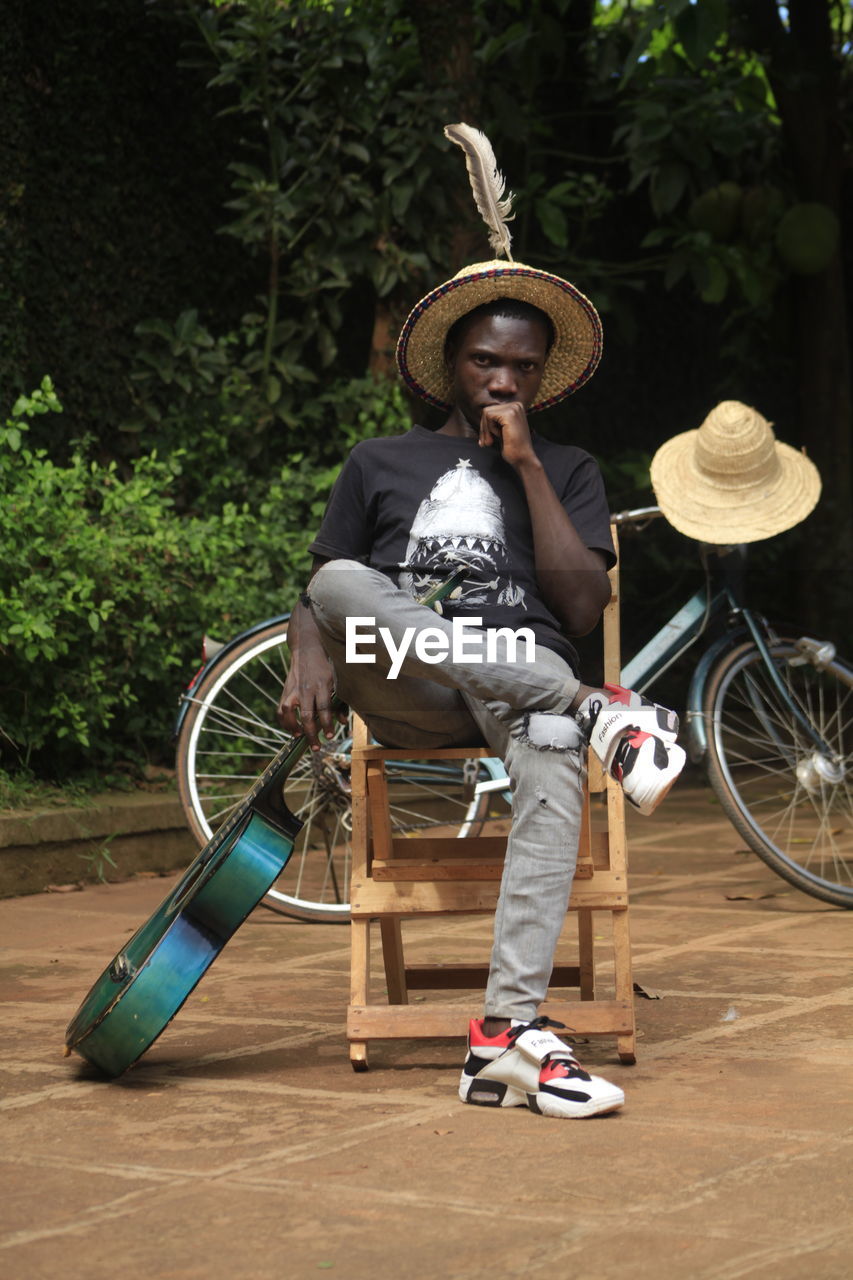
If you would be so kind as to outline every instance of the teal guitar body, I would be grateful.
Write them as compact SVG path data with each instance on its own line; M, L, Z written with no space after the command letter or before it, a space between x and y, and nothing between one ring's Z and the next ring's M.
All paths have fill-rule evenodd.
M66 1053L76 1052L108 1076L119 1076L143 1054L171 1021L224 946L262 898L287 863L302 825L288 809L282 797L283 781L306 747L305 738L298 738L279 753L237 809L196 857L171 893L116 956L91 989L66 1030Z

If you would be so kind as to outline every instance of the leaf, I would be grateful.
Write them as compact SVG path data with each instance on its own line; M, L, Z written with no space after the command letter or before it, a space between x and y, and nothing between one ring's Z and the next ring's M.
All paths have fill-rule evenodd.
M686 254L679 251L672 255L667 265L664 275L664 287L668 290L672 289L684 275L687 269L688 263L688 258Z
M671 134L673 130L673 120L668 116L664 116L658 119L653 119L643 123L640 128L640 143L656 142Z
M633 984L633 992L640 997L650 1000L659 1000L663 998L661 993L653 990L645 988L635 981Z
M342 144L340 148L342 153L349 155L367 165L370 161L370 154L366 147L360 143L353 141L347 141Z
M786 890L775 890L771 891L748 891L727 893L724 895L726 900L733 901L755 901L772 898L781 895Z
M678 162L665 162L654 172L651 183L651 198L653 206L658 214L671 212L680 201L687 187L688 173L686 167Z
M175 334L180 341L185 342L191 342L193 339L198 329L198 312L194 308L181 313L175 325Z
M398 219L402 219L405 215L409 207L414 190L414 185L410 183L399 182L392 188L391 195L391 204L394 216Z
M716 304L723 301L728 290L729 276L725 267L715 258L709 258L703 264L705 270L706 282L700 289L700 296L705 303Z
M714 0L702 0L702 3L691 5L680 13L674 22L676 33L683 47L686 57L693 67L698 67L710 53L725 30L726 18Z
M154 334L161 337L170 342L174 339L174 333L172 329L165 320L158 318L152 318L140 322L135 326L134 333L138 336L143 336L149 334Z
M637 36L625 62L619 88L624 88L638 66L655 35L666 22L677 17L680 12L690 4L692 0L670 0L667 4L659 4L655 5L649 18Z
M538 200L535 206L537 215L543 230L550 241L559 248L565 248L568 244L568 225L565 212L557 205L553 204L546 200Z

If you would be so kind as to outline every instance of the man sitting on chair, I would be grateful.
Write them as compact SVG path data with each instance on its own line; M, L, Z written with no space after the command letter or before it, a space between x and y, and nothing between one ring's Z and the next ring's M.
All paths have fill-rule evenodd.
M408 748L483 745L503 760L510 780L512 819L497 911L483 1019L472 1019L459 1093L464 1102L495 1106L526 1105L539 1114L579 1118L618 1109L624 1101L622 1089L583 1070L567 1046L538 1017L566 910L577 857L588 744L640 812L652 813L684 766L676 715L621 687L595 688L583 683L569 638L593 629L611 594L606 570L615 562L603 482L594 459L578 447L553 444L531 430L527 415L564 399L592 376L601 354L601 325L593 305L565 279L520 264L494 261L470 266L426 296L408 316L397 347L398 368L410 389L448 414L438 431L416 426L401 436L362 441L351 450L310 550L315 558L313 576L290 621L291 668L279 707L280 722L290 733L305 732L316 750L320 734L334 735L334 695L357 711L380 744ZM435 613L417 599L462 566L466 576ZM518 1088L520 1057L540 1067L536 1091Z

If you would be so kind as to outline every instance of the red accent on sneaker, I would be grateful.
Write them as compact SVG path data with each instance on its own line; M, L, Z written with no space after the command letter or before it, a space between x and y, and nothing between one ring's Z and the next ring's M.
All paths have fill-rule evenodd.
M605 683L603 687L612 695L609 700L611 704L621 704L627 707L631 707L632 691L610 683Z
M546 1063L540 1071L540 1083L546 1083L555 1079L564 1078L569 1074L568 1064L564 1061L559 1060Z
M483 1019L471 1019L469 1025L469 1047L474 1048L479 1046L509 1048L512 1042L510 1035L512 1028L508 1028L494 1037L487 1037L483 1032Z

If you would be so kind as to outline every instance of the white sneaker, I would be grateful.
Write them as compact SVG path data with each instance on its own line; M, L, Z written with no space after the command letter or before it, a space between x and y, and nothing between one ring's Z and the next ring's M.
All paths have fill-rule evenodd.
M678 718L675 713L630 690L608 684L609 699L597 694L589 695L578 708L574 716L588 737L590 746L601 761L605 770L620 783L627 799L645 815L650 814L664 798L686 763L685 751L675 742L678 729Z
M492 1039L482 1036L482 1023L473 1019L469 1035L469 1050L460 1084L461 1100L478 1105L507 1107L527 1104L533 1113L560 1118L584 1118L614 1111L624 1104L624 1091L600 1077L589 1074L580 1065L569 1047L545 1027L562 1025L540 1016L527 1024L520 1024ZM498 1050L498 1042L509 1046Z

